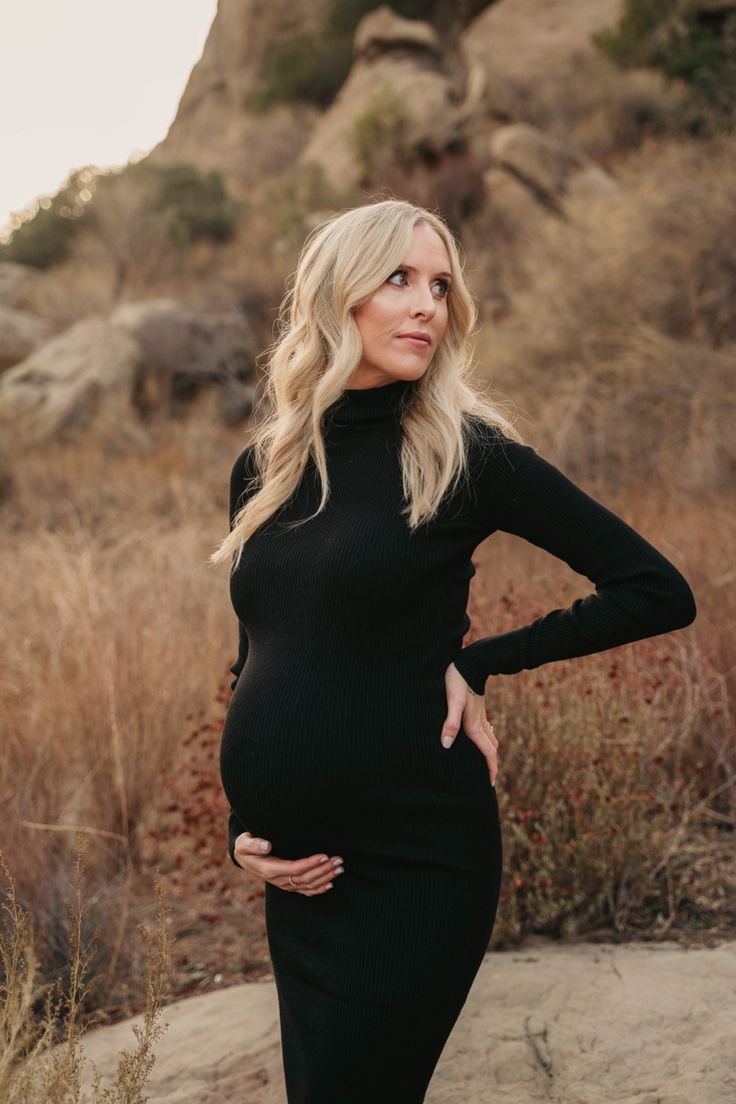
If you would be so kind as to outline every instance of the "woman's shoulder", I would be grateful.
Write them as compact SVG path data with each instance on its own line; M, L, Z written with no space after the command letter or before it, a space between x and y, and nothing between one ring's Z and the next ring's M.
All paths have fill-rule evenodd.
M463 412L465 438L467 442L468 456L471 461L476 460L484 464L490 460L511 462L519 450L534 451L531 447L519 442L501 425L488 421L485 416L472 412Z

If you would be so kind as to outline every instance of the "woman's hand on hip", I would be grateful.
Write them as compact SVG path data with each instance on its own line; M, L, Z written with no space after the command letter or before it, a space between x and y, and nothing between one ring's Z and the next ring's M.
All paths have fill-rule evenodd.
M476 744L483 754L488 766L491 784L495 786L498 767L498 741L486 715L484 695L475 694L452 662L445 672L445 681L448 711L440 736L443 746L447 748L452 746L462 723L465 733Z
M342 857L317 854L297 860L281 859L265 853L270 847L270 842L256 837L247 831L237 836L234 846L234 857L238 865L279 888L309 896L321 894L332 888L332 878L344 871Z

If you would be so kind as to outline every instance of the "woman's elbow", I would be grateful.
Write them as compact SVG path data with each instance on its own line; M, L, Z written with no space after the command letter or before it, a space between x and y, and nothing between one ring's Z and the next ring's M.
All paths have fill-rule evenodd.
M697 615L697 607L693 591L685 578L678 573L677 585L670 601L670 612L672 621L671 630L684 628L693 623Z

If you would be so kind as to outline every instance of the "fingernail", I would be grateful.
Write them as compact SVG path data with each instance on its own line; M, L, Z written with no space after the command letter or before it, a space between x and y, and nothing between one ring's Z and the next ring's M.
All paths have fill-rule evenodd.
M339 858L336 858L333 862L333 866L337 866L341 865L343 860Z
M336 873L340 873L340 874L344 872L344 870L343 866L338 866L336 869Z
M453 740L452 736L444 736L441 741L444 748L448 748L452 746Z
M319 862L321 864L326 863L324 862L328 861L328 856L324 856L320 857Z
M267 840L260 840L258 846L259 850L263 851L267 850L269 845Z

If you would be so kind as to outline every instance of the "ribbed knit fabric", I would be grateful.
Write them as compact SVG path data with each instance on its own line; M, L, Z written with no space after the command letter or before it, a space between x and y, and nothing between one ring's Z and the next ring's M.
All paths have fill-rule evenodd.
M460 1012L491 937L500 889L502 847L497 800L484 757L462 728L449 751L439 741L447 710L444 675L451 660L475 692L482 693L489 675L513 673L559 659L580 656L683 627L696 617L692 590L677 568L621 519L586 494L540 455L473 417L468 447L469 479L445 500L435 520L412 534L400 512L404 503L399 454L402 412L415 384L401 380L377 388L345 390L324 418L331 495L324 511L301 526L288 526L317 509L320 480L311 462L293 498L250 537L229 587L239 626L239 649L221 744L221 778L230 806L227 849L232 860L236 836L246 829L271 841L273 856L297 859L320 851L343 856L346 868L328 892L312 898L265 883L265 917L280 1010L283 1059L289 1104L421 1104L440 1053ZM514 533L556 555L594 583L597 591L522 627L461 646L470 623L466 610L475 547L497 529ZM254 470L250 446L235 461L230 482L230 519L247 496Z

